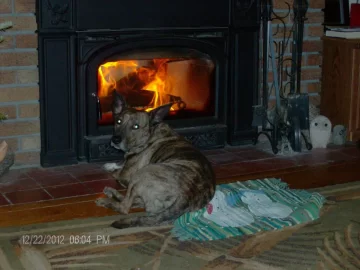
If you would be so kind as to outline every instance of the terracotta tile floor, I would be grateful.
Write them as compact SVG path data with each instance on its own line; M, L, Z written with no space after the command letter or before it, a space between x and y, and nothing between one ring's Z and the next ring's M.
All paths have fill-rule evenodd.
M105 186L110 186L120 189L120 188L113 178L102 169L102 164L96 163L94 164L84 164L55 168L42 169L42 168L15 170L11 171L0 179L0 206L4 206L50 200L101 193ZM214 166L215 173L218 179L234 176L243 175L250 175L256 173L282 169L286 169L301 166L313 166L326 163L343 162L360 159L360 151L353 146L348 146L344 147L331 147L327 149L319 150L319 149L308 152L301 153L291 157L278 156L259 150L254 147L234 147L216 150L203 151Z

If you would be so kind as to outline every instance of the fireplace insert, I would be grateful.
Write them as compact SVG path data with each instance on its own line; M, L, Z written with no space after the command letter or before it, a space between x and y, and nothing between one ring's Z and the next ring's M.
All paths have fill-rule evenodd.
M41 131L41 166L52 166L76 163L80 161L104 161L121 158L123 153L111 147L109 143L113 129L112 110L112 92L116 91L124 96L129 106L141 110L149 111L166 103L173 103L166 122L197 147L203 149L221 148L228 144L234 145L250 143L256 131L252 126L252 105L257 102L258 72L259 7L257 1L176 0L172 1L154 0L150 2L143 0L134 1L122 0L106 4L93 0L38 0L37 6L39 49Z
M185 119L215 116L215 61L208 55L192 49L185 49L171 47L170 49L142 50L135 52L128 52L113 59L100 64L97 73L97 83L92 85L97 85L97 92L92 96L97 98L97 105L96 112L98 116L98 125L113 125L112 112L112 94L114 90L121 94L126 100L128 105L139 110L149 111L159 106L169 103L174 104L171 108L168 120Z

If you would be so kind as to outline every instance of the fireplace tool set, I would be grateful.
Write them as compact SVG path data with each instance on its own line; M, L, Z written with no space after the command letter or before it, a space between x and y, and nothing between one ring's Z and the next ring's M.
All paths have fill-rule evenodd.
M290 37L286 38L285 23L283 23L284 31L284 39L276 44L273 39L272 27L271 22L273 13L281 22L283 18L276 15L273 11L273 5L272 0L262 0L261 6L262 18L262 30L263 36L262 53L263 57L262 70L263 79L262 90L262 105L258 106L254 106L253 126L262 126L262 131L258 133L254 140L254 144L256 144L260 135L265 135L271 143L273 153L277 154L279 150L278 146L280 142L282 150L287 145L290 151L301 152L302 147L301 138L303 138L307 149L309 150L313 147L308 141L302 130L309 130L309 96L300 92L301 76L301 66L303 35L305 17L308 7L307 0L295 0L293 5L294 19L294 24L292 30L292 39L291 48L292 52L291 61L291 72L285 74L290 77L290 81L283 86L284 62L284 53ZM275 105L272 110L268 110L269 93L268 80L269 71L268 66L269 58L271 62L271 70L273 74L273 84L270 90L275 89ZM287 96L284 95L285 89L289 84L290 90ZM278 56L275 55L275 45L277 45ZM278 63L276 67L276 59ZM273 116L269 116L272 112Z

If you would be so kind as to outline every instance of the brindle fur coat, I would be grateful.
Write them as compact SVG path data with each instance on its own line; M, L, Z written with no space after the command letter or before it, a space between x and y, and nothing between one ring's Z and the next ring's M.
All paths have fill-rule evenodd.
M212 198L215 191L215 177L210 163L205 156L188 142L178 135L166 124L161 121L168 113L172 104L165 105L155 109L149 113L127 107L123 97L114 91L114 107L113 111L115 123L113 139L111 143L113 147L125 151L125 161L122 166L115 163L108 163L103 167L112 174L122 186L128 187L125 197L114 189L107 187L103 190L107 197L96 200L97 205L109 208L126 215L132 207L144 207L148 215L137 217L126 217L114 222L112 226L118 228L125 228L135 226L150 226L169 223L188 211L193 211L205 207Z

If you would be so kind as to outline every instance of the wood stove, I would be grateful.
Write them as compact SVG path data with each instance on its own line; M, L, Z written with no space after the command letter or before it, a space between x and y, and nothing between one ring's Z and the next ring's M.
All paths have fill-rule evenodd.
M121 0L107 3L94 0L37 0L39 51L41 129L41 163L44 167L77 163L81 161L104 161L121 158L123 153L110 147L110 140L112 132L111 94L114 90L124 95L130 105L140 110L149 110L171 101L173 106L166 120L170 125L197 147L204 149L220 148L227 144L235 145L250 143L257 131L252 127L252 106L256 103L258 94L258 69L259 3L255 0L229 1L203 0L172 0L135 1Z

